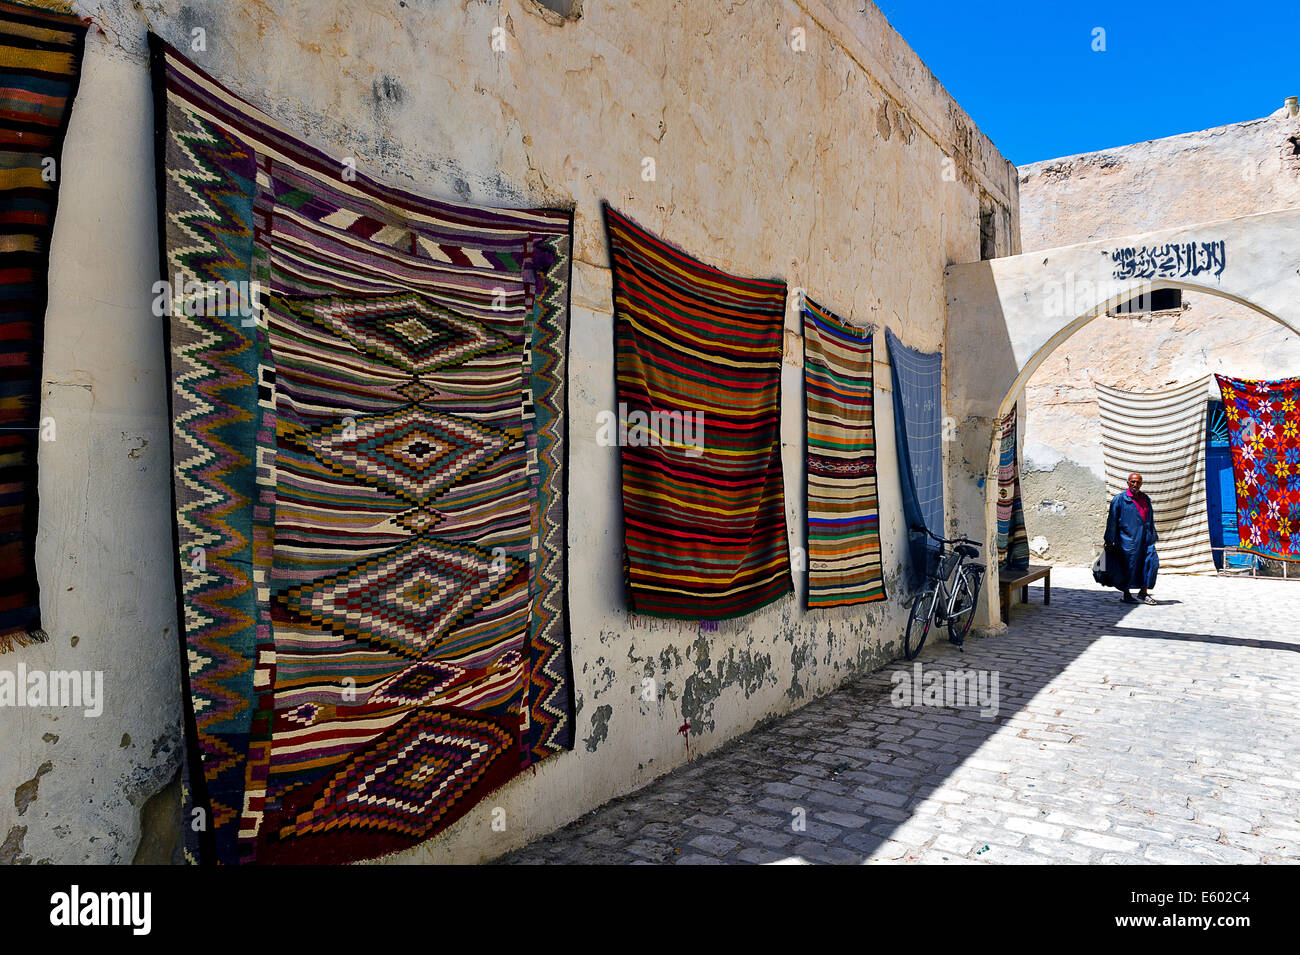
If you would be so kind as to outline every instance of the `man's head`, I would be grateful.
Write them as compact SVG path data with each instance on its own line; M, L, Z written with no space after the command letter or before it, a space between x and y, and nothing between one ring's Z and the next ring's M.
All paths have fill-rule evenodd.
M1135 472L1128 475L1127 484L1129 490L1136 492L1140 490L1143 480L1141 475Z

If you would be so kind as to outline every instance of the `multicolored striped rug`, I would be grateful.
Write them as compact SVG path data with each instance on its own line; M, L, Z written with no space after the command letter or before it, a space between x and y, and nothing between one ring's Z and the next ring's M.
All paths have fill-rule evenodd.
M573 707L566 602L566 373L571 212L485 209L429 200L385 185L304 144L153 37L163 273L172 282L169 349L177 542L192 753L186 796L211 824L191 839L191 857L226 863L333 863L380 855L414 845L448 826L494 789L540 759L573 745Z
M35 555L38 514L37 458L42 426L40 412L49 248L57 204L62 147L79 81L86 29L76 17L0 1L0 280L4 294L0 295L0 653L48 639L42 627Z
M783 282L740 278L711 267L675 249L606 205L605 212L613 272L628 610L641 615L706 620L732 618L752 612L793 591L785 517L780 436L780 379L786 287Z
M885 600L881 560L875 450L872 338L865 330L853 327L806 297L802 300L806 438L806 488L808 531L808 608L824 608Z
M929 539L926 532L941 536L945 534L942 456L942 356L940 352L924 353L904 345L891 330L886 329L892 376L894 422L904 516L908 529L910 559L908 569L909 584L914 588L923 584L926 568L937 554L937 545Z
M1236 481L1239 544L1240 550L1277 560L1300 561L1300 377L1274 381L1243 380L1216 375L1228 424L1234 474Z
M1017 410L1014 405L1001 422L1000 450L998 476L997 531L998 560L1001 568L1011 571L1023 571L1029 567L1030 553L1022 499L1017 444Z
M1157 548L1161 572L1186 573L1214 573L1206 504L1205 431L1209 382L1205 377L1186 385L1153 393L1129 392L1097 384L1107 489L1111 497L1126 490L1128 474L1136 472L1143 476L1142 491L1150 497L1158 538Z

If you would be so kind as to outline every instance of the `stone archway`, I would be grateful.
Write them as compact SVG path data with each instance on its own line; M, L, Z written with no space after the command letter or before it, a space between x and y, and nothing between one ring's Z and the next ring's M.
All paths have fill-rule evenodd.
M949 529L970 533L973 515L982 515L986 554L996 554L996 488L988 479L996 463L996 425L1043 361L1062 343L1102 313L1140 294L1165 287L1205 293L1240 303L1300 334L1300 210L1230 219L948 267L947 413L956 421L956 439L947 459L950 492ZM997 620L997 562L992 556L979 620L986 625Z

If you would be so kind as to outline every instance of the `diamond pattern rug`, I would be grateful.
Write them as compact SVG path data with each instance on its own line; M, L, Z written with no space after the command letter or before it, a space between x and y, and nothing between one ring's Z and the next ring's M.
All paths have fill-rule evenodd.
M191 859L224 863L336 863L394 852L434 835L534 762L573 746L573 697L565 590L566 376L571 213L486 209L427 200L362 176L342 177L342 163L304 144L155 38L153 64L157 102L163 274L175 284L169 334L175 502L188 722L187 808L209 824L188 836ZM215 312L204 305L218 282L240 308Z
M1240 550L1264 557L1289 561L1300 560L1300 377L1273 381L1245 380L1216 375L1227 420L1236 488Z

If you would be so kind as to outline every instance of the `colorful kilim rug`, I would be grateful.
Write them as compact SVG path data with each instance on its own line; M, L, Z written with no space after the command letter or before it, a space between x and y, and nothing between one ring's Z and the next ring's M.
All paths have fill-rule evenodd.
M1001 422L1001 437L998 475L997 538L999 566L1008 570L1026 570L1030 562L1030 554L1022 501L1017 445L1017 409L1013 406Z
M0 299L0 653L47 639L41 621L35 552L38 512L37 458L41 427L40 408L49 247L56 210L62 147L79 81L86 29L76 17L0 2L0 222L0 281L4 292Z
M1217 376L1227 420L1236 482L1239 546L1242 551L1280 560L1300 560L1300 377L1275 381L1244 380Z
M154 37L161 246L171 294L170 359L175 507L192 756L187 795L211 822L189 847L199 861L285 863L350 861L406 848L447 827L492 789L573 741L565 570L566 361L572 217L567 211L485 209L432 201L386 186L303 144Z
M806 490L808 521L808 608L831 607L885 600L881 561L874 424L872 337L805 297L802 302L806 432Z
M942 453L942 353L922 353L905 345L887 328L886 335L891 363L896 447L899 461L903 509L909 535L909 582L914 588L922 583L927 566L933 562L938 548L925 532L944 536L944 519Z
M629 610L642 615L706 620L731 618L751 612L793 591L785 519L780 436L780 374L783 348L784 282L739 278L711 267L673 248L606 205L605 214L613 267L625 552Z
M1203 378L1186 385L1155 393L1126 392L1097 383L1100 419L1108 498L1125 491L1130 472L1143 475L1142 491L1150 497L1158 538L1157 549L1161 571L1180 573L1215 572L1208 525L1205 480L1205 434L1208 380Z

